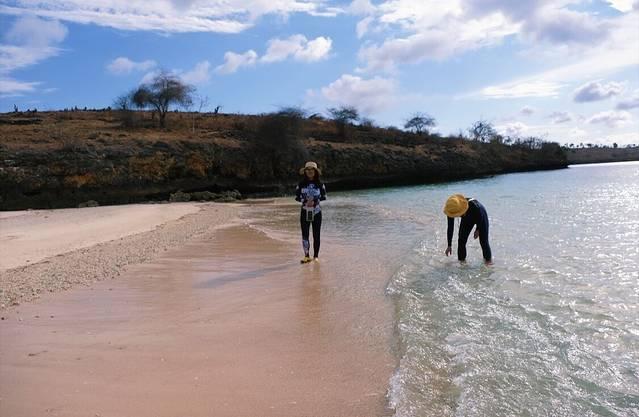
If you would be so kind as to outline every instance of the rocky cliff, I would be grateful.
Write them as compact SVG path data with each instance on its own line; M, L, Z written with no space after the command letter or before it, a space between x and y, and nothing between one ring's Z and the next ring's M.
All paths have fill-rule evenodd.
M639 147L635 146L636 147L618 148L607 147L593 148L587 148L567 149L566 152L569 164L577 164L598 163L632 161L639 161Z
M364 187L423 183L474 177L517 171L561 168L566 166L566 155L556 144L547 144L540 150L474 142L460 139L413 135L393 129L360 129L353 126L346 137L337 137L330 121L306 120L293 139L265 141L259 126L262 120L259 116L236 116L172 114L174 128L163 131L152 127L122 128L118 118L108 112L82 112L76 115L54 112L35 115L0 115L0 210L73 207L90 199L104 205L168 199L169 194L181 190L189 192L237 189L244 194L281 194L290 192L298 178L297 169L308 159L317 161L324 171L323 179L331 190Z

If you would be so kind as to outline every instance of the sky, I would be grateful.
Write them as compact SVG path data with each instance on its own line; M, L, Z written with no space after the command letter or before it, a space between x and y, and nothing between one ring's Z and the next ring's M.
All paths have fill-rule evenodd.
M327 107L353 106L379 126L402 126L414 113L427 113L436 119L435 131L445 135L466 131L477 119L492 122L501 133L513 136L537 136L562 143L639 144L639 0L353 0L0 0L0 112L31 108L54 110L72 106L98 108L112 105L116 97L149 80L161 70L171 72L198 89L194 109L211 110L219 105L224 113L266 113L288 106L301 106L310 112L326 114Z

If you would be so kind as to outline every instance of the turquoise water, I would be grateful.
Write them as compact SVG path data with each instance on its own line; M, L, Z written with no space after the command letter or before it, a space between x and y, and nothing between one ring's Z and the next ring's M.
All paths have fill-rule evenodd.
M563 170L504 175L491 178L444 184L330 194L323 235L358 245L365 243L400 254L393 258L395 273L390 277L386 292L396 305L399 365L389 384L389 400L399 416L639 416L639 162L569 167ZM441 210L447 195L458 192L478 199L486 206L491 223L490 240L496 265L484 267L478 242L469 240L467 265L460 265L454 257L443 256L446 245L446 219ZM458 223L453 242L455 251Z

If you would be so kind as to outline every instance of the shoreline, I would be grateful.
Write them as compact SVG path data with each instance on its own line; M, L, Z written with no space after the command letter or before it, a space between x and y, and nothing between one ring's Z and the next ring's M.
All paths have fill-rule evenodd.
M165 224L152 231L74 251L18 270L34 274L34 268L78 257L73 268L81 266L80 259L95 255L111 257L148 239L151 233L173 233L191 222L201 222L206 214L221 221L197 234L190 234L164 250L156 251L143 263L131 263L110 279L79 282L66 278L69 289L55 285L53 294L2 310L0 364L0 410L17 417L43 414L47 409L66 416L102 415L173 416L186 413L192 416L231 416L244 415L277 416L392 416L386 397L389 380L396 366L393 333L394 322L391 301L384 298L385 277L379 274L383 266L366 259L357 259L351 248L335 241L322 250L328 261L311 265L298 264L298 242L285 238L290 231L282 229L280 238L273 237L256 224L271 220L270 213L287 213L288 207L280 201L261 201L252 203L263 208L256 212L262 219L248 219L245 206L208 204L201 211ZM219 216L213 209L233 210L236 215ZM42 392L35 400L30 392ZM55 379L55 387L46 382Z

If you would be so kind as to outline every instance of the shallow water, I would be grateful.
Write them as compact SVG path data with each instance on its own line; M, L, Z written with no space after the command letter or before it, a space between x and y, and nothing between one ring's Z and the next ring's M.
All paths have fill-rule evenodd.
M562 170L514 174L455 183L330 194L324 212L323 245L329 245L331 240L361 248L362 256L383 256L394 272L389 279L387 293L396 305L399 367L390 382L389 399L399 416L639 416L639 162L577 166ZM441 210L447 195L458 192L477 198L487 207L491 224L490 239L496 265L484 267L478 242L469 240L468 263L461 266L454 257L445 257L446 219ZM458 221L453 242L455 252Z

